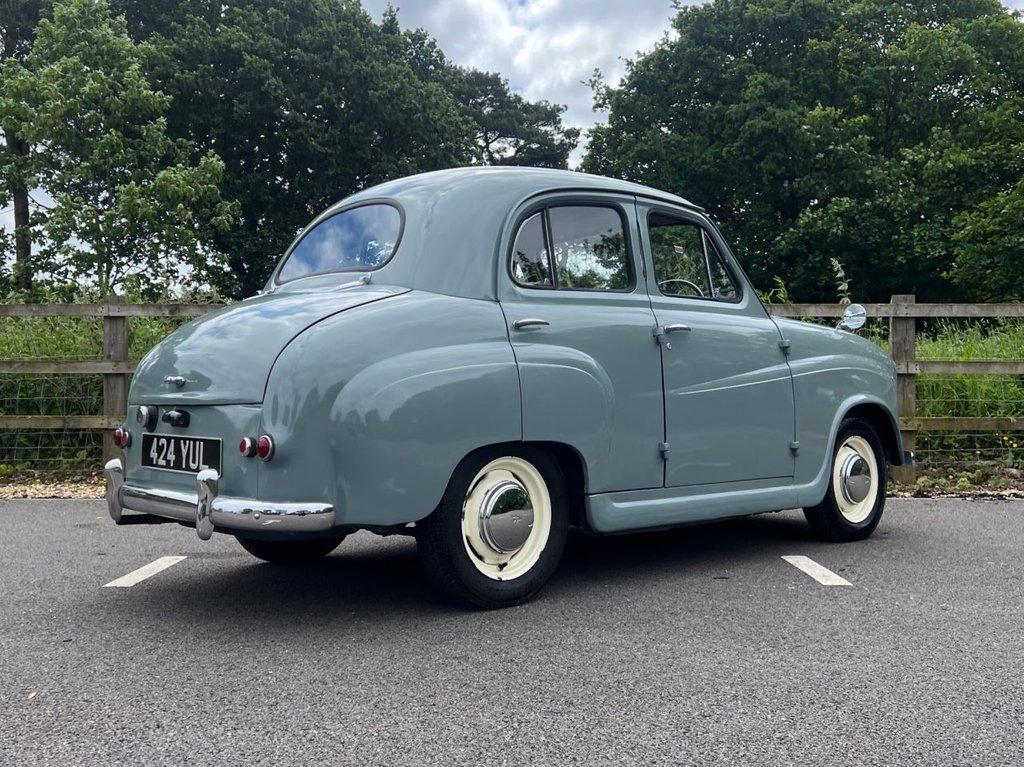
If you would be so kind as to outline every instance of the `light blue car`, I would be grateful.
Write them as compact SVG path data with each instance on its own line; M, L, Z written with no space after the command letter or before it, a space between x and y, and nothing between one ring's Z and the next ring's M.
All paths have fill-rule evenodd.
M472 168L419 175L380 185L347 198L320 215L289 248L261 295L204 316L171 334L144 358L132 382L127 423L114 434L126 457L106 464L108 509L115 522L173 520L193 527L204 541L216 531L234 535L247 551L272 563L302 563L325 556L354 530L415 535L425 570L442 592L477 607L518 604L538 592L559 564L569 526L602 535L801 507L815 531L830 541L853 541L870 536L883 512L887 465L907 462L898 427L895 368L883 351L850 332L865 321L855 306L838 329L771 318L708 216L685 199L639 185L576 173L540 169Z

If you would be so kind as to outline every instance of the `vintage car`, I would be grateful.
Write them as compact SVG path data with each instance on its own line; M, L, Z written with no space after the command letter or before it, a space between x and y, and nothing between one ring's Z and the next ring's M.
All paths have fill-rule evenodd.
M882 350L851 332L865 321L856 307L838 329L772 318L714 225L700 208L676 196L639 185L577 173L537 169L471 168L430 173L385 183L345 199L317 217L285 253L262 294L207 315L173 332L141 361L130 388L128 422L114 433L126 459L106 463L108 512L119 524L171 520L193 527L204 541L215 532L233 534L248 552L273 563L301 563L325 556L354 530L414 535L427 574L442 591L473 606L496 607L522 602L541 589L559 563L570 525L590 534L616 533L803 507L812 529L829 541L854 541L871 535L883 511L887 465L905 463L898 423L894 365Z

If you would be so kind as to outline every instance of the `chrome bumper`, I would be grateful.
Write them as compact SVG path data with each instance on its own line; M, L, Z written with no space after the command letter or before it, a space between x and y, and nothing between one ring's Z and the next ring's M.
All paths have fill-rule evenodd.
M218 496L219 476L217 471L209 469L199 472L196 478L198 492L192 493L166 489L156 490L138 487L125 483L123 465L118 458L106 462L104 472L107 480L106 497L110 516L116 524L121 524L123 510L129 510L159 516L194 525L200 539L208 541L216 528L233 533L250 531L312 533L330 529L334 524L333 506L327 504L309 503L273 503L247 499Z

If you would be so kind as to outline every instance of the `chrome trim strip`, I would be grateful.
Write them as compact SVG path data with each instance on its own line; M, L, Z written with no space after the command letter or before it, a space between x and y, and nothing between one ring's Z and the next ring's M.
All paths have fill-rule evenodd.
M218 496L220 475L214 470L205 470L197 476L197 493L192 493L168 489L155 490L124 483L121 460L114 459L106 464L108 510L115 523L120 523L123 509L160 516L182 522L195 524L198 536L205 541L210 538L215 529L227 532L244 531L317 532L331 529L334 525L334 510L332 505L321 503L279 503L240 498Z

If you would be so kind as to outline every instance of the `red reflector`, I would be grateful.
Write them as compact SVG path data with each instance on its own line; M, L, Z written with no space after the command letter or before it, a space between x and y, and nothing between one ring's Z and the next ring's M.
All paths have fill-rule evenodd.
M258 438L256 451L257 455L261 460L266 461L270 460L274 453L274 444L269 436L263 435Z
M256 441L247 437L241 440L239 444L239 452L246 457L251 457L256 454L257 448Z
M131 433L126 429L122 427L117 427L113 433L113 441L118 447L125 448L129 446L131 441Z

